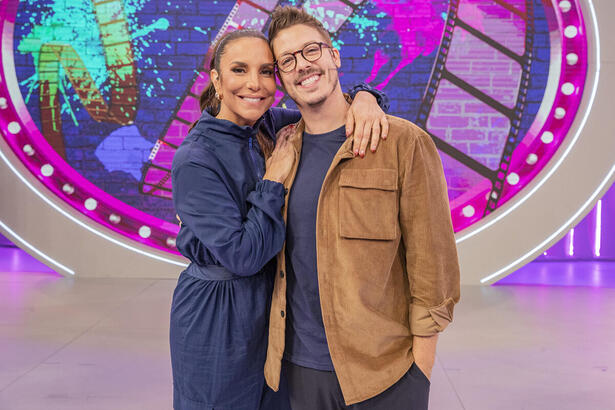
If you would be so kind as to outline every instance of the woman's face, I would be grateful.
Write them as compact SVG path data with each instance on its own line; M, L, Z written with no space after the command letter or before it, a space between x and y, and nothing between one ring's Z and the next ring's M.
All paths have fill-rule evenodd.
M226 45L220 60L220 73L212 69L211 76L215 87L221 99L220 111L216 118L226 119L241 126L248 125L252 126L273 104L276 88L273 57L267 42L259 38L246 37L234 40Z

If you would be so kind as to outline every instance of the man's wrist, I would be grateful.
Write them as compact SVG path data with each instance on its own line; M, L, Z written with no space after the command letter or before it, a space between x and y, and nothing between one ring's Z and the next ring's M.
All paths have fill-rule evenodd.
M435 362L436 346L438 338L438 334L424 337L415 335L413 338L413 346L412 351L415 363L424 374L430 379L431 372Z

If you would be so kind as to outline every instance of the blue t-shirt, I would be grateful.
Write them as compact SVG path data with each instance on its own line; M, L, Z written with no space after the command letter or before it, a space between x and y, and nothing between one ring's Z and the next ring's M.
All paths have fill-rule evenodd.
M295 364L313 369L334 371L328 348L322 316L318 285L316 243L316 217L318 200L324 179L334 157L346 139L344 125L336 130L323 134L303 134L303 143L300 161L288 202L286 262L287 280L287 318L285 359Z

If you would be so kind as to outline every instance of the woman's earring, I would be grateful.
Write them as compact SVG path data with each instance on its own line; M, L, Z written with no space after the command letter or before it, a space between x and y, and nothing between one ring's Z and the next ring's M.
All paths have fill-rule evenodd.
M215 93L215 98L221 101L222 99L220 95L219 96L218 92Z

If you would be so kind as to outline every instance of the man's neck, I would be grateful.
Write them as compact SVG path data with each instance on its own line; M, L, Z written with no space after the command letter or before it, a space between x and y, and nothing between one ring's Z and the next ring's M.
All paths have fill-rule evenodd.
M323 103L316 106L310 106L298 107L301 113L305 124L305 131L310 134L323 134L337 129L344 125L346 121L346 116L349 106L341 90L339 83L334 91Z

